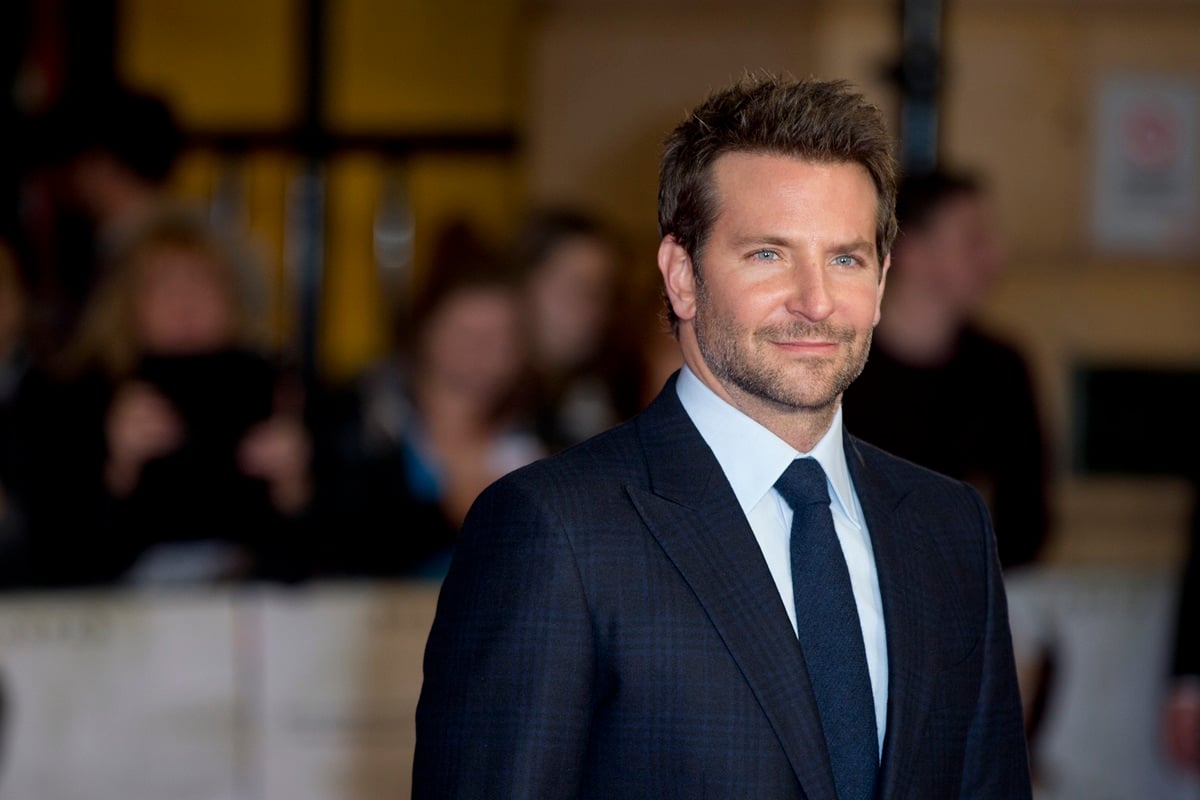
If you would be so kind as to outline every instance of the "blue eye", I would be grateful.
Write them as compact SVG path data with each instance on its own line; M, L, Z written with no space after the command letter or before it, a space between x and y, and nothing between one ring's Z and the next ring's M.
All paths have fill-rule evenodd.
M857 263L857 259L855 257L847 255L835 256L834 263L840 266L853 266Z
M755 251L752 255L753 258L760 260L776 260L780 257L775 251L767 250L763 250Z

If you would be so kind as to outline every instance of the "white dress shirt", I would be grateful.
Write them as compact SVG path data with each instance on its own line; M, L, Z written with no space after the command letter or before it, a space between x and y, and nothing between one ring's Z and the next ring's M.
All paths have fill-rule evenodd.
M852 483L843 446L842 411L839 407L832 425L810 453L800 453L769 430L724 401L683 366L675 388L682 405L721 466L759 544L792 625L796 627L789 543L793 511L773 486L794 458L811 456L819 462L826 473L835 529L847 564L863 637L875 708L880 754L885 732L888 684L886 636L875 560L866 521Z

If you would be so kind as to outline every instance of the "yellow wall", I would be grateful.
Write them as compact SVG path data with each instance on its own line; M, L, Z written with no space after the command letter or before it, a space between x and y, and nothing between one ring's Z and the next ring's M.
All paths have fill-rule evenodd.
M432 0L347 0L330 3L325 29L327 53L327 123L336 133L388 135L506 131L514 125L521 96L522 4L516 0L443 3ZM180 2L131 0L121 6L119 70L129 83L161 92L170 99L189 131L278 131L296 123L302 114L304 5L297 0ZM326 270L321 312L320 367L329 379L344 379L387 351L389 298L381 296L372 251L372 229L382 174L397 162L364 152L339 154L326 167ZM519 212L520 177L514 156L417 154L397 166L409 177L408 198L417 227L413 257L418 271L425 269L431 237L439 226L458 216L468 217L494 238L502 238L516 222ZM186 154L175 179L179 193L203 201L210 196L221 168L238 170L246 188L249 231L264 254L273 295L271 328L282 345L295 342L295 307L283 260L288 190L304 165L294 153L256 151L229 160L203 150Z
M471 0L451 2L428 0L342 0L330 2L328 91L330 123L340 131L406 131L503 128L512 124L517 117L522 26L521 4L515 0Z
M145 88L160 91L169 97L186 126L202 128L274 128L291 122L300 112L300 87L298 80L300 30L297 0L212 0L200 3L171 0L124 0L119 5L118 70L126 79Z

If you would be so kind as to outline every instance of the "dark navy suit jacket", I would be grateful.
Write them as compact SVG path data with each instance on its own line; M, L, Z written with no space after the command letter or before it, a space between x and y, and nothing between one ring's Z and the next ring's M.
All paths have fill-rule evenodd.
M425 654L424 683L418 708L413 791L414 798L799 798L836 800L832 774L801 650L765 560L722 470L680 404L673 379L652 405L634 420L553 458L511 474L485 491L471 511L441 596ZM1004 594L988 514L974 490L846 437L847 458L873 543L886 625L889 674L888 711L878 798L1028 798L1029 778Z

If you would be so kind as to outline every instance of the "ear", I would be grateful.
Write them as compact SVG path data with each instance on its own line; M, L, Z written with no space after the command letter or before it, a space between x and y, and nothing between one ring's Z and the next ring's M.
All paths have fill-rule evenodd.
M676 316L683 322L694 318L696 309L694 265L689 253L669 234L660 241L657 261L662 276L668 299Z
M881 318L881 306L888 274L890 269L891 261L891 253L886 256L882 266L877 288L876 306L873 326L877 326Z

